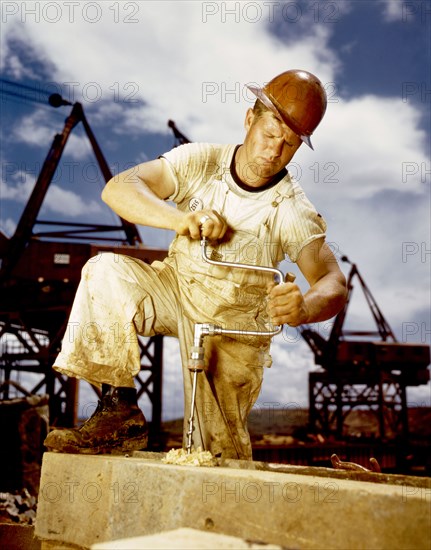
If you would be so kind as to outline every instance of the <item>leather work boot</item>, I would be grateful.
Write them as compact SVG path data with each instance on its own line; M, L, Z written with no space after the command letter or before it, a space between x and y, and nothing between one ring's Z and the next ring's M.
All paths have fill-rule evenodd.
M48 451L53 451L65 453L94 454L106 453L117 454L146 448L148 441L148 427L144 416L137 403L137 394L135 388L115 387L103 384L101 398L95 411L91 417L87 419L83 425L78 428L70 429L56 429L49 433L45 440L44 444Z

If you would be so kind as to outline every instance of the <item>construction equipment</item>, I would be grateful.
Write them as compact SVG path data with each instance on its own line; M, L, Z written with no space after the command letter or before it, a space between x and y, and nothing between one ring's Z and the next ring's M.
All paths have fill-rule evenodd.
M309 373L309 420L311 429L326 435L333 435L339 439L344 437L343 425L350 411L356 408L371 410L377 415L379 428L378 438L385 440L399 438L406 439L409 432L406 387L426 384L430 378L428 367L430 360L430 348L424 344L399 343L355 264L352 263L347 283L348 289L348 298L342 311L336 316L328 339L323 338L319 332L310 326L301 326L300 331L302 336L309 345L314 354L315 362L321 369ZM370 331L346 330L344 325L353 290L353 280L358 279L378 330ZM341 260L351 263L345 255Z
M340 470L355 471L372 472L377 473L381 473L381 469L379 464L377 460L373 457L369 458L370 469L366 468L361 465L352 462L346 461L341 461L336 454L331 454L331 460L332 466L336 469Z
M174 121L172 120L168 120L168 126L172 131L174 135L176 142L175 146L186 144L191 142L190 141L177 127Z
M53 371L52 365L58 353L83 265L90 258L105 251L134 256L148 263L165 258L167 250L149 248L144 245L136 226L120 218L120 225L105 225L48 221L37 219L43 202L71 133L80 122L89 140L105 182L112 178L112 174L87 120L81 104L75 102L61 132L55 136L14 234L10 239L0 233L0 343L1 347L0 366L3 383L26 372L26 380L33 385L29 393L44 392L49 395L51 425L72 426L77 423L78 383ZM140 341L141 357L141 373L136 377L138 396L147 395L152 405L152 431L158 433L161 422L162 394L162 336ZM52 107L72 106L57 93L48 98ZM8 399L10 384L3 384L1 398ZM98 397L100 391L93 388Z
M232 329L228 329L209 323L196 323L194 326L194 340L191 348L190 359L188 366L189 370L193 373L193 380L189 422L189 428L187 434L187 453L190 454L192 449L192 440L194 428L194 418L197 384L197 375L205 369L203 341L205 336L224 335L257 336L272 337L280 333L283 327L282 325L275 327L271 330L263 331L253 331ZM215 260L208 256L207 251L207 240L204 236L201 240L201 255L203 260L210 264L220 266L227 268L243 269L272 274L278 278L278 283L284 282L293 282L295 278L294 274L288 273L284 277L282 272L278 269L269 267ZM201 218L201 225L203 221Z

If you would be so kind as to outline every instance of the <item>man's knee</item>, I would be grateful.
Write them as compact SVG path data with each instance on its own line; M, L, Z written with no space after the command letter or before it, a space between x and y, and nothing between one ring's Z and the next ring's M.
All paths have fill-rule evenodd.
M91 258L87 261L83 267L82 271L82 275L85 279L85 277L94 276L100 273L106 276L106 274L112 272L117 271L122 268L124 263L124 259L118 254L111 252L104 252L96 255Z

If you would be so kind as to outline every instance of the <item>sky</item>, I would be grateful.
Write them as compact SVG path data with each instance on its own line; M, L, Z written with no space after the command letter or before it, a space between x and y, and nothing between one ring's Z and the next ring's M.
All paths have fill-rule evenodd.
M305 69L319 76L328 94L328 110L313 137L314 151L302 146L288 167L328 223L327 240L338 259L344 256L355 263L399 342L430 344L430 282L431 2L391 0L289 1L68 1L22 2L1 0L1 195L0 228L8 236L12 236L54 135L61 131L70 106L55 109L46 104L48 93L60 93L69 103L80 102L113 173L154 158L176 145L167 123L170 118L191 141L241 143L244 136L244 117L253 100L246 84L263 85L276 75L288 69ZM113 223L118 218L99 200L103 182L84 131L78 126L73 132L42 208L41 219L81 222ZM308 406L308 372L315 368L313 355L297 329L286 328L272 343L273 367L265 372L264 383L256 407L281 409ZM163 401L163 419L182 417L182 388L177 341L165 337ZM347 328L371 330L375 327L359 286L355 286L346 323ZM141 227L140 232L145 245L166 248L173 236L172 232ZM430 384L408 389L409 405L431 405ZM25 99L9 95L6 80L41 91L36 93L19 88ZM298 274L298 283L305 292L305 280L287 260L280 267ZM94 399L83 389L79 414ZM329 335L330 323L314 326L324 338ZM351 265L340 261L340 267L347 276Z

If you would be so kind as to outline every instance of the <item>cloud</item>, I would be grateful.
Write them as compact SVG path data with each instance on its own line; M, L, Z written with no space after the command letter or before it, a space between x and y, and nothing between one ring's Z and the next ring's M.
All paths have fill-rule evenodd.
M380 0L380 4L382 5L383 11L383 20L389 23L402 20L405 15L405 8L406 10L405 2L395 2L392 0Z
M401 21L409 23L419 20L425 21L427 8L427 2L422 1L412 2L414 1L407 2L388 0L380 0L379 2L382 6L383 10L382 13L384 22L389 23L393 23Z
M186 124L193 139L238 139L242 134L241 130L244 107L249 106L251 100L248 96L244 105L245 83L258 81L262 83L288 67L299 66L317 72L325 82L333 80L337 58L328 46L330 27L316 25L303 34L302 39L288 45L267 31L270 14L264 11L258 19L248 22L245 13L240 13L238 18L226 16L220 10L212 15L202 11L207 3L187 2L142 2L133 4L140 9L133 17L126 18L125 7L120 21L115 21L116 15L107 3L100 3L101 17L93 26L85 21L82 13L76 9L72 28L69 15L64 11L58 21L52 23L48 12L37 22L29 16L23 25L21 16L9 17L4 33L25 35L40 59L49 59L54 66L53 77L62 88L70 101L82 101L89 110L97 111L103 103L115 103L117 111L122 111L124 128L158 131L165 127L167 118L177 118L182 124ZM145 100L142 109L130 108L132 100ZM232 3L233 9L239 3Z
M429 137L421 127L422 115L418 109L399 98L382 97L367 95L346 100L340 97L334 97L334 103L330 102L325 117L315 133L315 153L305 148L300 150L294 160L293 173L299 177L300 182L312 186L316 196L320 196L332 191L337 199L344 198L355 199L375 196L385 190L389 190L422 195L426 190L426 185L429 175L426 168L429 163Z
M88 214L100 213L102 209L102 205L97 201L88 201L79 196L75 193L61 188L55 185L51 185L44 204L44 209L53 212L69 216L76 217Z
M68 216L77 217L89 214L100 213L102 210L102 204L98 201L88 200L71 191L64 189L52 182L41 209L51 212ZM35 180L33 175L21 170L15 170L9 179L9 183L2 179L1 184L1 192L2 200L12 200L21 203L27 203L35 184Z
M264 371L264 380L261 393L258 400L258 407L267 408L271 406L275 408L286 408L294 406L303 407L308 407L307 386L308 381L307 374L314 366L314 357L304 340L297 334L300 338L295 342L285 341L285 331L283 334L274 338L271 350L271 354L273 358L273 364L271 368Z
M2 53L0 57L0 69L14 79L30 78L36 80L41 77L46 78L52 70L53 66L48 57L38 48L28 48L24 38L27 34L22 30L26 19L23 12L20 14L19 4L11 2L7 6L2 2L2 33L0 33L0 45ZM24 10L26 6L23 4L20 9ZM12 11L8 10L12 7Z
M34 184L34 180L30 176L30 175L23 171L16 171L14 168L14 172L11 177L14 183L8 184L2 177L1 186L1 195L3 200L14 200L21 203L25 203L28 199Z
M403 167L412 171L422 160L426 145L424 133L420 131L420 112L399 98L367 96L345 100L338 95L337 74L343 69L335 51L330 46L332 25L319 23L305 25L312 15L310 10L304 12L296 24L289 27L302 32L288 32L288 26L282 26L276 35L270 32L272 12L263 6L261 10L246 8L240 3L167 2L134 3L117 13L109 3L100 4L100 11L71 8L60 13L48 12L36 24L31 17L23 26L19 19L11 18L5 30L14 36L19 26L41 59L49 58L54 67L53 76L69 101L82 101L92 120L111 122L113 135L138 135L146 132L167 133L166 120L172 117L192 140L241 142L244 133L242 125L245 111L255 101L246 87L247 83L263 84L276 74L291 67L302 67L319 75L331 98L326 117L316 132L316 155L305 157L307 165L335 163L339 166L337 177L343 179L342 190L360 196L373 192L376 176L382 186L398 185ZM25 133L19 132L20 139L37 139L39 120L27 121ZM409 183L413 192L417 189L417 180L408 173ZM63 38L72 32L71 18L73 18L73 47ZM84 153L74 142L72 150L77 158ZM366 150L373 152L364 164L363 154ZM345 11L352 8L343 2L339 7ZM94 16L95 24L88 23Z
M15 128L13 133L8 140L17 143L24 143L36 147L46 147L46 144L50 144L55 134L55 132L53 124L46 125L46 113L41 110L37 110L27 116L23 117Z
M178 341L174 338L164 337L164 349L163 354L164 358L163 367L163 420L179 418L183 417L183 411L184 403L182 387L182 372L181 361Z
M16 221L10 218L6 218L5 220L0 219L0 231L2 231L7 237L11 237L14 233L16 228Z
M63 131L63 124L59 125L57 121L51 121L46 115L46 111L42 109L37 109L29 115L22 117L19 123L15 128L13 134L8 138L8 142L16 144L25 144L33 147L46 149L48 145L50 146L55 135ZM64 155L77 160L82 160L91 156L92 154L89 142L87 137L75 132L70 134L64 150Z

